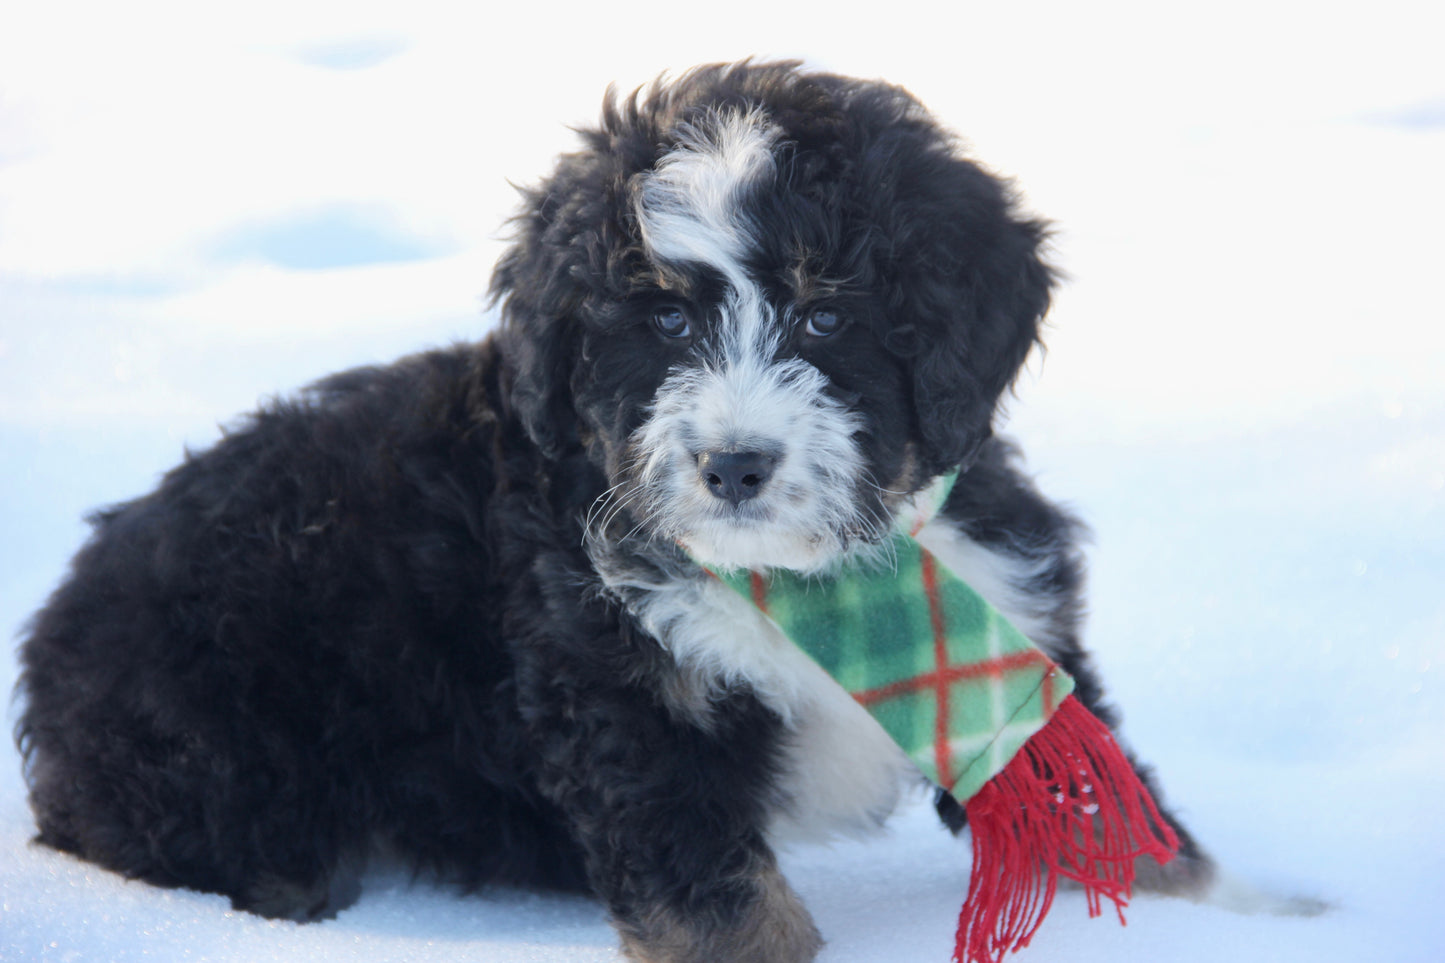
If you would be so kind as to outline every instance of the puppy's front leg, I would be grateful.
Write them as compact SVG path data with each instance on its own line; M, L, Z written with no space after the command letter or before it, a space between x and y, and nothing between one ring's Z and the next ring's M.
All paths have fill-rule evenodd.
M670 660L648 640L639 640L644 651L622 643L635 674L625 682L608 673L588 672L573 659L552 661L524 685L524 711L538 755L542 791L561 809L584 854L589 880L609 907L627 956L641 963L807 963L822 943L809 915L782 876L763 835L779 736L778 719L749 693L735 691L713 699L705 721L678 713L664 694ZM596 638L588 662L599 667Z
M718 887L711 898L699 899L699 892L679 902L665 900L624 917L613 903L614 921L621 935L624 953L639 963L700 963L706 961L749 963L800 963L813 959L822 942L805 908L778 871L770 853L766 854L736 878L712 881Z

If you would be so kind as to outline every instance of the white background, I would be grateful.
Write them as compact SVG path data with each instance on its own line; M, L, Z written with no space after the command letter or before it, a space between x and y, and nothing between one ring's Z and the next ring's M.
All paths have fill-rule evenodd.
M1065 895L1023 961L1445 960L1445 833L1439 813L1445 777L1445 327L1438 282L1445 255L1445 86L1438 31L1423 3L920 3L675 5L408 3L404 15L376 4L0 3L0 633L13 640L84 537L84 512L146 491L164 469L260 399L344 367L486 332L483 293L518 183L534 182L596 112L608 82L629 90L663 71L749 55L802 57L815 66L904 84L960 132L984 164L1015 179L1029 208L1057 222L1053 259L1071 275L1052 312L1048 351L1020 381L1008 430L1024 440L1041 485L1094 526L1090 637L1136 749L1157 764L1172 800L1233 875L1281 894L1325 898L1335 909L1312 919L1252 915L1160 899L1137 899L1127 928L1085 919L1081 896ZM381 875L339 920L303 928L232 913L219 897L156 890L26 845L31 828L15 753L0 749L0 960L617 960L613 937L595 903L508 891L471 898ZM947 960L969 855L915 808L882 840L789 854L788 869L829 940L825 961ZM8 691L16 669L3 657L0 686Z

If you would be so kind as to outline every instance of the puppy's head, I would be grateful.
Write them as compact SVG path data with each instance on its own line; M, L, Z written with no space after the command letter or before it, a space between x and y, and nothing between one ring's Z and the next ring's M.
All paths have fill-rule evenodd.
M550 454L580 443L604 469L615 487L608 505L651 536L677 541L709 565L813 570L881 537L902 501L938 475L965 464L988 435L995 406L1034 343L1049 300L1050 273L1038 256L1044 226L1016 215L1004 186L957 152L956 144L906 91L887 85L799 71L794 64L744 64L703 68L626 98L609 95L599 128L584 132L584 150L562 157L554 175L527 195L515 243L499 263L493 291L503 302L502 342L513 373L511 400L535 442Z

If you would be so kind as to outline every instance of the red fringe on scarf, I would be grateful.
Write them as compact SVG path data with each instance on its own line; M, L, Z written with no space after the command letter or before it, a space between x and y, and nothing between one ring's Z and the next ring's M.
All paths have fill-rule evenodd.
M954 955L954 963L999 963L1007 953L1028 945L1051 905L1061 876L1084 886L1091 918L1100 915L1105 897L1113 903L1121 921L1133 884L1135 859L1147 854L1164 864L1176 853L1179 843L1108 728L1071 695L1000 773L965 805L973 842L973 866L968 896L961 912Z

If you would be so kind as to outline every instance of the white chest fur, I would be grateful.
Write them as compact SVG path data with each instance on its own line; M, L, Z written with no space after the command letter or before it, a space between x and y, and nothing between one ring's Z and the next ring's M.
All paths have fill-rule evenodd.
M777 839L823 839L838 835L860 835L878 828L897 805L905 784L922 780L915 768L878 723L820 667L750 603L721 582L705 578L659 585L633 596L632 609L649 631L669 649L698 692L691 711L704 726L708 692L727 686L745 684L782 719L786 734L779 798L769 831Z
M696 723L707 726L713 696L726 687L747 686L781 718L786 735L777 806L770 829L775 837L810 839L863 834L877 828L895 808L906 785L922 783L922 776L877 722L821 668L748 601L716 579L679 579L643 584L623 578L613 585L644 627L674 655L684 679L672 703ZM1056 643L1048 615L1050 600L1030 591L1029 584L1050 561L1047 555L1003 551L976 543L945 518L935 518L917 534L918 541L954 574L972 586L1019 629L1047 651Z

